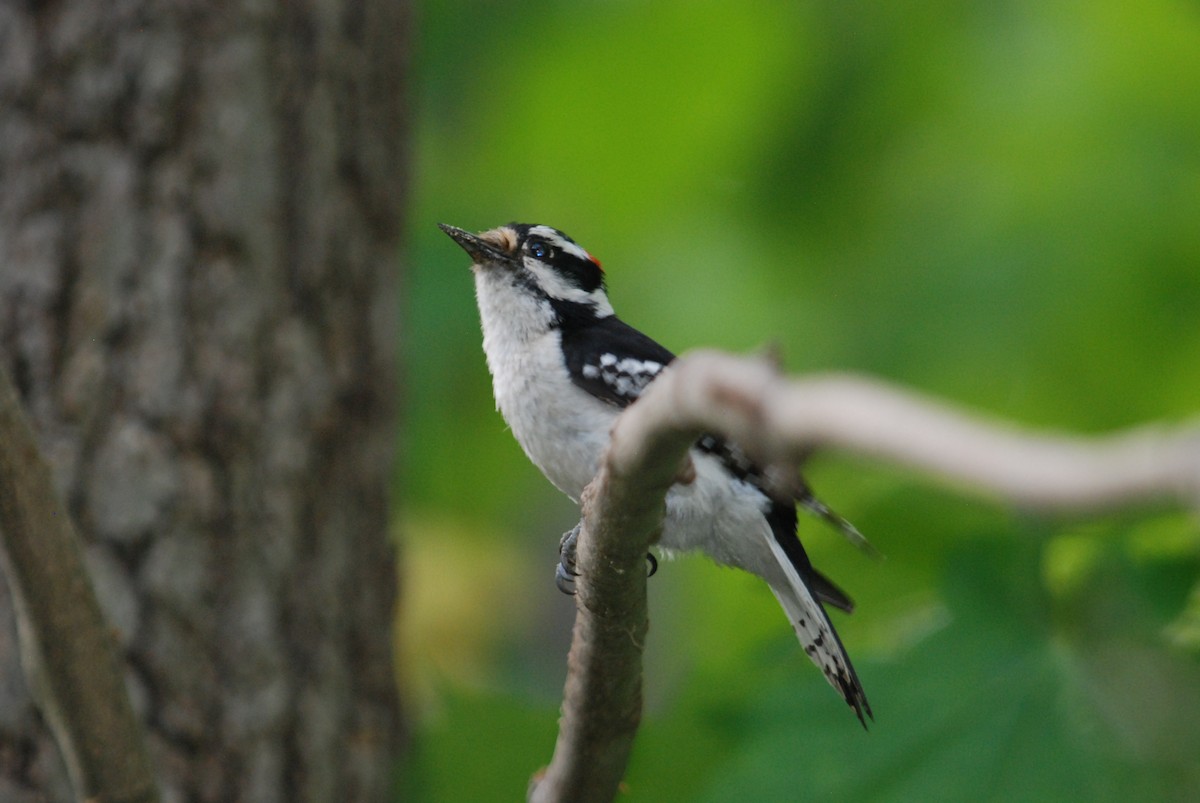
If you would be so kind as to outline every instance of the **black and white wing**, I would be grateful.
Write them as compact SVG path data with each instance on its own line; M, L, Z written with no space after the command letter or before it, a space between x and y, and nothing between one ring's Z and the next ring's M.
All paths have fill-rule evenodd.
M572 382L596 397L620 407L627 406L639 397L646 387L674 358L674 354L652 339L614 316L609 316L595 321L585 327L563 327L562 333L564 354Z

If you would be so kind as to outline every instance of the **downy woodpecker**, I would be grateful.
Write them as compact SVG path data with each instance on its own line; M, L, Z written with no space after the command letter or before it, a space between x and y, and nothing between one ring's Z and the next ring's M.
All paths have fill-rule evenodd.
M656 341L617 318L609 301L599 261L564 233L548 226L512 223L477 235L443 224L439 226L471 256L486 359L492 377L497 406L525 453L553 484L576 502L596 474L615 419L675 357ZM797 535L797 502L859 539L857 531L816 499L801 482L795 500L781 501L765 492L765 476L735 445L708 434L691 449L695 481L673 486L666 496L666 516L658 546L666 552L702 551L718 563L743 569L764 579L784 609L806 653L864 723L871 709L853 666L821 602L851 612L851 598L813 567Z

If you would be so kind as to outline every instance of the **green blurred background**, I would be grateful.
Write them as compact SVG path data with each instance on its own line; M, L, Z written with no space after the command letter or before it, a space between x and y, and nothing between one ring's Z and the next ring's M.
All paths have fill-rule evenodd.
M440 221L478 230L515 220L561 227L603 261L618 313L678 352L702 345L745 351L778 341L789 372L862 371L1038 428L1093 432L1196 415L1200 381L1200 7L1194 2L638 2L634 0L509 3L444 0L419 7L418 100L405 340L408 377L398 531L404 543L403 676L418 731L402 784L412 800L515 801L552 752L574 603L553 589L557 539L578 514L526 461L493 407L465 256L434 227ZM887 560L870 560L811 519L800 525L813 560L858 600L854 616L833 614L876 711L868 734L806 659L763 584L695 557L666 564L652 582L646 707L623 800L1183 800L1200 796L1200 539L1194 513L1149 509L1081 520L1042 519L860 460L822 455L808 471L818 492L865 531Z

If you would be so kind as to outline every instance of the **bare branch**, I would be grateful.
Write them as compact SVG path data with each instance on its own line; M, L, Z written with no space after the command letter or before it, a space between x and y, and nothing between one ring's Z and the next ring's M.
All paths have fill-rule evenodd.
M1200 427L1170 429L1149 427L1105 437L1037 435L967 415L938 402L868 379L839 375L798 380L783 379L767 361L703 351L680 357L618 421L599 473L585 493L583 529L578 540L577 616L570 656L560 732L550 768L530 785L529 800L536 803L611 801L615 796L628 760L641 709L641 657L647 626L643 555L661 527L665 493L673 482L687 477L686 451L702 432L728 437L765 464L792 471L815 450L839 450L923 471L953 485L972 488L1025 508L1071 512L1098 511L1141 503L1171 501L1193 506L1200 498Z
M79 798L114 803L146 803L159 799L145 749L141 726L132 712L115 646L86 573L78 540L70 519L57 499L49 467L44 463L6 373L0 372L0 547L14 600L26 677L59 746Z
M541 777L534 779L529 792L530 803L603 803L613 800L626 768L642 710L641 661L647 629L645 555L662 524L666 491L679 478L687 450L699 435L699 430L669 427L662 420L638 433L643 448L635 451L611 449L597 476L583 493L583 529L578 538L576 595L577 615L570 654L560 730L552 763Z
M1086 437L1034 432L968 415L937 401L866 378L840 375L794 380L783 379L764 363L711 352L694 352L672 366L673 386L640 402L668 408L662 414L723 433L766 462L796 465L814 450L838 450L922 471L953 486L970 488L1023 508L1073 513L1108 510L1137 504L1169 502L1193 505L1200 501L1200 426L1148 426L1110 435Z

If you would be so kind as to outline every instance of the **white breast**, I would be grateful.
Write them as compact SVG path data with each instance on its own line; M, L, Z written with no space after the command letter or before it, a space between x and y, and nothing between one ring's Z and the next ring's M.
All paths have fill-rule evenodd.
M512 273L475 269L477 295L483 331L483 345L492 379L497 406L528 457L554 485L576 501L594 476L618 409L594 397L572 384L562 356L560 331L550 326L554 316L549 303L515 287Z

